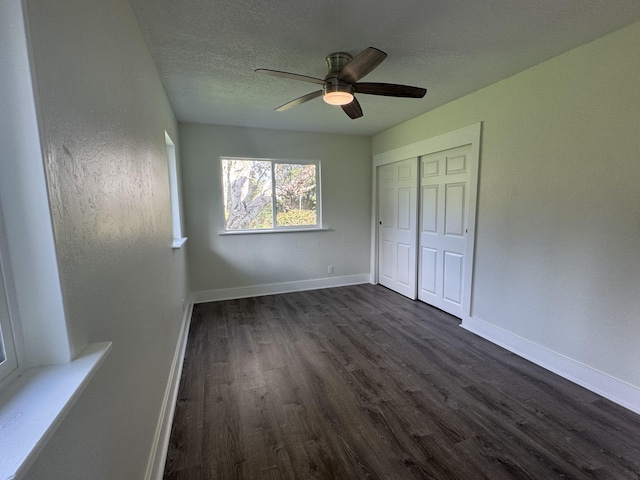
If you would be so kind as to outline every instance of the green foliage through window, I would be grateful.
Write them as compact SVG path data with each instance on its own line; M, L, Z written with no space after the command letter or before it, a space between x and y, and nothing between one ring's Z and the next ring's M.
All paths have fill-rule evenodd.
M318 189L319 163L294 163L257 159L238 159L222 158L222 178L224 197L226 230L251 230L299 227L315 227L319 225L318 212Z

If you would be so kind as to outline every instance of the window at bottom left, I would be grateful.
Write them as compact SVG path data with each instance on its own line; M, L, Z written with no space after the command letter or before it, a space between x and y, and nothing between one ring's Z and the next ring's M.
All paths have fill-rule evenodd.
M0 217L0 391L2 388L2 383L18 366L15 348L14 337L11 322L11 317L9 303L8 290L7 286L10 279L7 274L9 269L6 263L7 257L6 247L1 214Z

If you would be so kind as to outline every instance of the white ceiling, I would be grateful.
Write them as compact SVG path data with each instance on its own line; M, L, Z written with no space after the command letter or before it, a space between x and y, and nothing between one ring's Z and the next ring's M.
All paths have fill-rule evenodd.
M640 20L640 0L386 0L162 0L131 0L132 6L179 121L303 131L372 135L625 26ZM319 98L284 112L274 112L275 108L295 98L318 89L317 85L257 74L255 68L268 68L323 78L326 73L325 56L332 52L343 51L355 55L370 45L388 53L387 59L364 79L368 82L400 83L428 88L428 93L422 100L358 95L365 116L355 120L349 119L340 108L327 105Z

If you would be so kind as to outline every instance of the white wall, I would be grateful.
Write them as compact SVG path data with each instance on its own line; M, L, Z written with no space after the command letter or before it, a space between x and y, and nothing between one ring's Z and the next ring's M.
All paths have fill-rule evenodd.
M20 368L66 362L72 358L74 347L70 341L61 294L54 239L34 99L27 38L22 5L19 0L7 0L0 4L0 83L0 143L2 150L0 165L0 199L5 225L7 246L10 256L3 258L5 273L11 277L6 290L14 292L17 309L12 311L12 316L21 320L14 328L14 335L23 348L18 349ZM21 341L23 331L26 342Z
M371 150L369 137L300 133L191 124L180 124L185 219L189 240L189 270L193 292L210 292L224 289L293 282L368 274L370 249ZM321 177L323 222L331 231L220 236L224 229L223 197L220 176L220 156L228 156L321 161ZM327 265L334 265L334 275L327 274Z
M188 293L184 250L171 251L170 206L163 131L182 144L187 243L193 291L205 291L327 277L326 266L333 263L336 277L369 273L371 152L368 138L294 133L182 124L178 138L174 118L126 0L27 0L31 36L40 123L64 301L75 351L88 341L113 340L113 351L29 472L29 479L137 479L143 477L182 316L180 301ZM640 388L640 325L636 320L640 305L640 225L638 218L640 167L640 89L640 28L638 24L383 133L373 138L374 154L480 121L484 122L473 313L477 317ZM333 230L325 232L219 237L223 224L218 160L221 155L322 160L324 221Z
M138 479L144 476L183 315L181 301L188 293L185 250L172 250L171 213L164 131L178 142L176 122L127 0L27 0L27 23L31 41L38 114L64 304L75 352L88 342L113 341L113 350L27 475L31 479Z
M376 154L478 122L483 121L472 316L531 344L559 354L556 359L565 358L623 383L640 389L640 321L640 142L640 24L635 24L375 136L372 153ZM640 408L640 390L635 390L636 408Z

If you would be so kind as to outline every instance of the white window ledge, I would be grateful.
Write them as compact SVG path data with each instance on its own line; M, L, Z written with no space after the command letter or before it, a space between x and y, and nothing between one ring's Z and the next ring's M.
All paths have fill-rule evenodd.
M72 362L27 370L14 380L0 396L0 479L18 479L23 478L27 470L68 412L97 370L111 348L111 342L89 344Z
M173 239L172 246L173 249L179 249L184 245L188 238L186 237L181 238Z
M220 232L217 234L222 236L226 235L240 235L263 234L286 233L312 232L325 231L330 231L330 228L317 227L307 228L292 228L268 229L243 230L231 231L232 230Z

